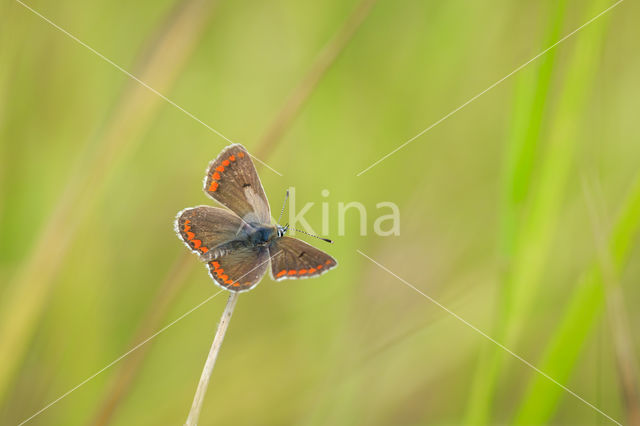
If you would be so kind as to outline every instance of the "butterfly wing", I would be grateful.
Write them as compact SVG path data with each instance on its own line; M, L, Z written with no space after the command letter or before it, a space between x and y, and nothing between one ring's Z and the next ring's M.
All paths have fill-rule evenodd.
M248 291L257 285L264 275L267 269L270 258L268 249L264 247L246 247L246 246L222 253L208 262L209 274L218 285L228 290L237 292Z
M337 266L337 261L328 254L298 239L286 236L284 236L273 243L270 247L272 278L275 280L304 278L317 276Z
M226 210L208 206L200 206L192 208L187 208L178 213L175 222L175 230L178 235L191 250L201 256L204 261L211 257L213 251L218 247L223 246L235 240L239 231L243 225L243 221L236 215Z
M263 188L254 165L249 154L243 146L238 144L233 144L224 149L218 157L210 163L204 181L204 190L206 194L230 209L248 223L254 223L269 224L271 221L269 205Z

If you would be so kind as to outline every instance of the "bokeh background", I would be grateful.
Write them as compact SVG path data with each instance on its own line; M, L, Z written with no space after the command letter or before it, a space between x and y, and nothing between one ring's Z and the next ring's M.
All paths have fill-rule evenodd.
M609 419L528 367L355 251L361 250L621 423L637 422L640 337L640 244L640 133L638 129L640 8L634 1L623 2L377 166L357 177L359 172L615 3L611 0L473 1L278 0L28 1L42 18L17 1L1 0L0 11L0 424L19 424L217 292L206 271L176 238L171 224L175 213L184 207L213 202L203 195L201 182L206 165L229 142L114 67L122 67L283 174L258 166L272 209L278 210L286 187L295 186L297 203L315 202L306 219L319 231L322 219L321 202L329 203L329 234L337 243L324 247L339 260L340 267L319 279L275 283L266 278L253 292L241 295L207 393L200 423L245 425L612 424ZM32 425L156 425L184 423L226 296L219 294L31 420ZM396 202L401 209L401 235L381 238L371 232L381 201ZM338 236L338 202L361 201L368 209L367 235L361 236L357 212L348 213L346 235ZM44 16L105 56L112 65L44 20Z

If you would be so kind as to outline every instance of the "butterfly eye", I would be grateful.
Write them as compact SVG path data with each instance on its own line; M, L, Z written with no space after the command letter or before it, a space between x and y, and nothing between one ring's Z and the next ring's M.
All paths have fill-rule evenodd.
M278 237L280 237L284 236L287 231L289 227L288 224L283 227L279 226L278 225L277 232Z

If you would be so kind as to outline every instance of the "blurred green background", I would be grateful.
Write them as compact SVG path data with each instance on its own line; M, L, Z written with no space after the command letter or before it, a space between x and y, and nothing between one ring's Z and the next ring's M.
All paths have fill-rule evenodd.
M640 5L626 0L359 178L356 174L615 3L601 0L485 1L209 1L197 0L54 2L31 0L28 5L235 142L240 142L284 176L258 166L273 211L278 210L286 188L295 186L297 204L316 202L306 218L319 231L322 220L321 202L329 202L331 246L309 241L336 256L341 266L320 279L274 283L267 279L239 300L206 397L200 424L394 425L449 424L612 424L609 419L511 356L470 328L356 252L361 250L618 421L627 424L639 422L638 405L640 228L640 133L638 129ZM17 425L218 291L197 259L188 253L173 232L173 216L184 207L212 203L201 191L204 168L229 143L14 0L0 1L0 424ZM227 295L220 294L31 420L32 425L180 425L185 419ZM377 202L395 201L401 209L401 236L381 237L372 233ZM338 202L360 201L368 208L368 235L361 236L356 211L348 213L346 235L338 235Z

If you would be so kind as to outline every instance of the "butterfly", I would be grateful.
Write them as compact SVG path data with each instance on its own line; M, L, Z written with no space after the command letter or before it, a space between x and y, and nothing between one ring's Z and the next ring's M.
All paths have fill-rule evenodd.
M296 238L285 236L289 226L272 225L268 201L254 165L247 150L241 144L234 144L227 147L208 166L204 180L204 190L206 194L230 210L205 205L184 209L178 213L175 222L175 230L181 240L207 265L210 275L216 284L230 291L239 292L251 290L261 281L270 263L272 280L308 278L318 276L337 266L337 261L330 255Z

